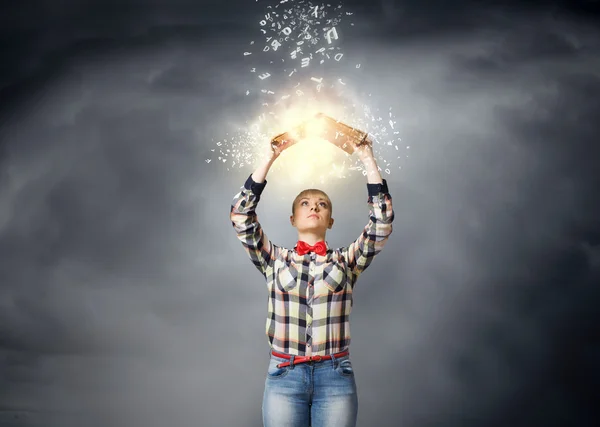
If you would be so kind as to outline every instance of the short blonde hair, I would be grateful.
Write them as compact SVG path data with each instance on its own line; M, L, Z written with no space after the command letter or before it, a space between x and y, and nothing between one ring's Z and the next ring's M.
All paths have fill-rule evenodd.
M332 212L332 203L329 197L324 191L317 189L306 189L302 191L296 196L296 197L293 202L292 209L292 215L294 215L296 206L300 199L301 199L308 196L317 195L321 195L328 201L330 213Z

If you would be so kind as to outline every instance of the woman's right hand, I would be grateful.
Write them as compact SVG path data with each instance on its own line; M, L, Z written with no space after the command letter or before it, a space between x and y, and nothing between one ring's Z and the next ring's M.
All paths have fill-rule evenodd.
M270 143L272 154L272 158L273 160L279 157L282 152L297 142L288 132L285 132L273 138Z

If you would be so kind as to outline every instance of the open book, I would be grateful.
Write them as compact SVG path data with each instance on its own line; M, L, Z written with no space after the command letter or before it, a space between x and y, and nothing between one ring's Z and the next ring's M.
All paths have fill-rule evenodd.
M353 154L354 150L353 141L356 145L369 144L368 133L354 128L332 118L322 113L318 113L312 118L304 122L290 131L281 134L273 138L270 143L274 146L278 146L285 141L290 141L290 146L307 138L322 138L337 146L349 154Z

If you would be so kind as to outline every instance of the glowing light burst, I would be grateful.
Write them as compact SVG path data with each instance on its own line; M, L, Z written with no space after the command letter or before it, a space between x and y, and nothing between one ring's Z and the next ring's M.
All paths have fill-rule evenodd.
M253 79L245 94L257 96L261 104L258 115L232 136L216 142L217 147L211 151L219 153L217 160L229 167L254 167L268 154L270 138L295 127L320 111L358 129L369 132L382 175L389 175L393 169L401 168L400 163L408 157L408 146L403 149L398 123L389 107L383 118L379 109L368 104L371 93L367 96L352 88L353 75L365 71L365 66L352 62L340 47L343 34L354 25L352 12L344 11L341 3L336 5L300 0L280 0L277 4L266 6L264 17L258 21L259 36L264 42L251 41L243 55ZM308 138L284 151L273 167L288 172L291 179L306 181L307 176L319 179L343 178L354 169L366 174L356 156L350 156L339 148L319 138Z

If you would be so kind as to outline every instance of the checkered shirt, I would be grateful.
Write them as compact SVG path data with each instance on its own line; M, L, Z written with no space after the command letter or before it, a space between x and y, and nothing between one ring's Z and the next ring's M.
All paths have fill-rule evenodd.
M267 305L266 335L273 350L294 355L325 355L347 350L351 341L349 320L353 302L353 290L358 277L371 263L384 246L392 232L393 213L391 196L388 192L386 179L382 184L367 184L368 193L369 221L357 239L347 247L332 249L327 244L327 254L322 256L311 253L301 256L293 249L287 249L271 243L260 225L255 210L267 182L255 183L250 176L232 202L230 217L234 230L251 260L266 280L268 294Z

